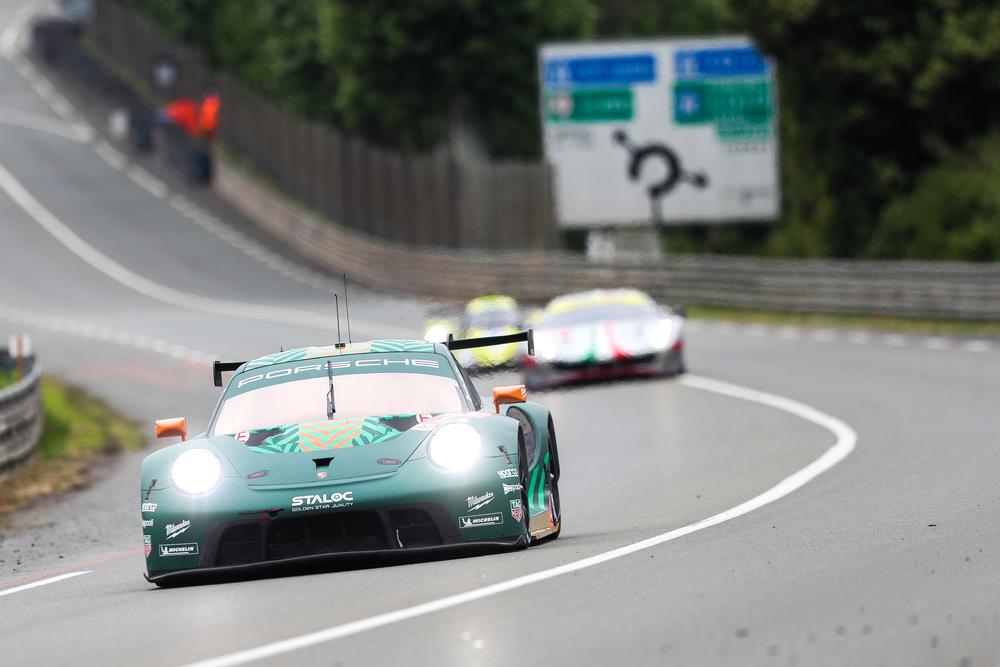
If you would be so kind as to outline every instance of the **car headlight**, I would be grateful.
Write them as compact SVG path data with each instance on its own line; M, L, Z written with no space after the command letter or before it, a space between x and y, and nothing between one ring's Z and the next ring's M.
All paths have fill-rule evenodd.
M427 329L424 336L424 340L434 343L443 343L447 341L449 332L444 325L433 325Z
M543 361L553 361L558 355L558 350L559 346L558 342L554 336L544 335L540 336L536 333L534 339L535 351L535 355Z
M442 426L433 434L427 448L427 456L434 464L449 470L461 470L471 466L479 454L481 446L481 438L477 430L465 423L456 423Z
M171 476L176 487L186 493L195 495L206 493L215 487L222 475L222 465L220 459L211 451L204 449L192 449L182 453L175 459L171 471Z
M662 350L668 348L672 342L674 337L674 329L673 322L669 319L663 319L656 322L649 327L647 335L649 344L656 350Z

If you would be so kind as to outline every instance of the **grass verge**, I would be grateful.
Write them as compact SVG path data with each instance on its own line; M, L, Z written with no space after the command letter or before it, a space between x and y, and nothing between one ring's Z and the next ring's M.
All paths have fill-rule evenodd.
M691 319L730 321L771 325L829 327L934 335L989 336L1000 336L1000 321L986 321L944 320L856 315L792 313L788 312L742 309L714 306L690 306L687 312Z
M44 413L44 429L35 458L27 467L0 483L0 514L7 513L42 497L86 486L97 466L119 451L141 448L146 441L135 424L114 412L104 402L80 389L48 377L42 380L42 398Z

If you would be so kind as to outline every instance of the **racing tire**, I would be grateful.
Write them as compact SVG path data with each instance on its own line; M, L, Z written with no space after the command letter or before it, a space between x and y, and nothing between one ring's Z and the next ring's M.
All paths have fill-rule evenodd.
M550 520L555 527L555 531L537 541L545 541L557 539L561 531L561 506L558 485L558 481L551 472L546 471L549 478L549 487L546 493L548 502Z
M519 474L518 478L521 489L520 497L523 517L522 522L523 533L528 546L532 545L534 542L530 529L530 508L528 498L528 489L530 476L529 465L523 433L523 431L519 426L518 433L518 464Z

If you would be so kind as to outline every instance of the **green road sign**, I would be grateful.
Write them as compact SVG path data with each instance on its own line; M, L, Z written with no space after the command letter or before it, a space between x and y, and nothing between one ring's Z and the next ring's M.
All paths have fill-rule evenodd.
M628 88L583 88L572 90L560 90L547 93L545 97L545 110L546 120L554 122L583 123L617 122L632 120L634 112L632 91Z
M729 142L738 142L764 139L770 136L773 113L771 86L765 78L735 81L721 81L707 80L678 82L674 84L674 120L677 125L688 125L713 124L720 139Z

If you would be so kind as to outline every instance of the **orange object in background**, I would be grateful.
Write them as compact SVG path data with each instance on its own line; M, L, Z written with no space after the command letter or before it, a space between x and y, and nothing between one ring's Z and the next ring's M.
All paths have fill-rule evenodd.
M170 123L180 128L190 136L197 137L199 133L199 107L194 99L187 97L181 97L170 102L164 109L164 115Z
M221 105L220 96L216 93L211 93L204 96L201 103L198 118L199 129L203 138L207 140L212 138L218 130L218 118Z

